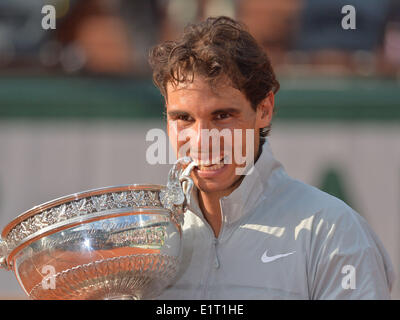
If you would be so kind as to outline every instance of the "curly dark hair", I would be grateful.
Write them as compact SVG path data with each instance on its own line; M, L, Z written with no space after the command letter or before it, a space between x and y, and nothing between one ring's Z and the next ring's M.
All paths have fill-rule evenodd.
M276 78L269 59L267 55L247 29L245 25L228 17L222 16L218 17L210 17L202 22L187 25L181 37L174 41L167 41L152 48L149 54L149 62L153 70L153 81L167 100L167 83L175 85L189 81L193 81L195 74L202 77L213 87L223 77L228 77L231 85L242 92L255 110L261 101L268 95L271 90L275 93L279 90L280 85ZM269 133L271 128L269 126L260 130L260 138L264 143L264 139Z

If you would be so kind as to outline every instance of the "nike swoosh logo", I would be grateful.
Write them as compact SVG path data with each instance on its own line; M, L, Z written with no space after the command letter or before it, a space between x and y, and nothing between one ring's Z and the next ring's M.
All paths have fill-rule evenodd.
M290 255L296 252L297 251L289 252L291 253L280 254L273 256L267 256L267 254L268 250L266 250L262 256L261 259L262 262L265 263L271 262L277 260L277 259L285 257Z

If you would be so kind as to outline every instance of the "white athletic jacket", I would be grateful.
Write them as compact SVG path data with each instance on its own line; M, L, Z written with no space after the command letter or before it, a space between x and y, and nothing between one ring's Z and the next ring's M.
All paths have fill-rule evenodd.
M219 237L215 238L213 231L204 218L198 204L197 187L193 188L191 205L185 216L183 228L183 254L180 272L173 285L166 289L158 299L390 299L390 293L394 278L393 268L388 255L380 241L364 219L342 201L306 184L293 179L288 176L279 162L274 157L266 140L262 153L254 166L253 172L245 177L240 186L229 195L220 200L223 222Z

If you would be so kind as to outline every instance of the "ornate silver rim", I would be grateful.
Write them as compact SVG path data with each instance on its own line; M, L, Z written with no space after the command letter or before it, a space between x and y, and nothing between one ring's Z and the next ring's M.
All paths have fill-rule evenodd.
M190 172L197 164L189 157L183 157L177 161L169 173L167 186L157 185L136 185L138 184L108 187L86 191L53 200L32 208L19 216L6 226L2 233L0 245L0 267L10 267L10 255L29 239L43 235L42 229L49 233L55 225L57 228L68 225L73 221L76 223L85 222L90 215L99 215L104 216L106 211L121 210L156 209L164 208L170 211L171 220L179 225L183 223L183 214L190 200L190 194L194 183L190 178ZM1 253L6 249L7 253Z
M163 186L151 186L128 185L114 187L97 189L83 192L70 196L60 198L35 207L21 215L9 224L9 232L3 231L7 235L3 238L6 240L9 252L31 238L51 229L51 227L60 227L84 219L96 216L100 217L109 214L121 212L128 210L135 210L139 212L143 209L168 209L171 213L172 219L176 222L180 223L180 217L178 217L183 210L183 205L175 205L170 202ZM89 195L92 194L102 192L112 189L122 189L120 188L133 189L124 191L103 193L95 195ZM25 215L26 217L21 222L15 223L19 219Z

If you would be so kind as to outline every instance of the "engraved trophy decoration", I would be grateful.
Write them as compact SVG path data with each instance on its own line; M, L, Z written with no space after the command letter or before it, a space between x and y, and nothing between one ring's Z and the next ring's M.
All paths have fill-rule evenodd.
M132 185L116 186L82 192L54 200L35 207L20 215L5 227L0 237L0 267L13 271L26 294L33 299L151 299L157 297L171 282L178 272L181 250L181 227L193 185L190 175L191 170L197 165L188 156L178 160L169 172L167 185Z

